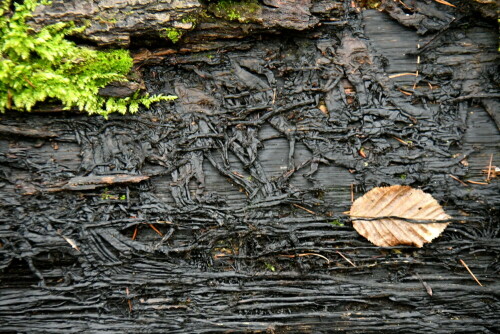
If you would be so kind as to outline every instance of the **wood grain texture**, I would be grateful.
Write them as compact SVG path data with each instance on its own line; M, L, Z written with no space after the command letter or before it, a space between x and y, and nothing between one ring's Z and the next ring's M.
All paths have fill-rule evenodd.
M498 167L500 132L479 102L453 99L498 90L490 74L497 74L498 26L473 15L468 26L462 25L442 33L444 38L426 48L418 67L416 56L406 56L431 39L433 34L420 36L380 11L351 12L347 30L324 14L323 27L295 36L288 30L282 36L203 44L212 46L221 45L220 52L164 55L160 66L141 66L149 92L155 94L185 90L188 98L154 106L135 115L112 115L107 119L69 113L1 114L3 125L27 129L51 129L58 137L42 138L4 133L0 137L0 332L5 333L352 333L414 333L419 334L496 333L500 319L500 221L500 183L494 178L488 185L464 185L453 179L483 181L491 156ZM402 184L422 189L441 202L449 215L466 223L452 222L439 238L421 248L403 245L389 249L375 246L355 231L344 212L351 207L351 188L356 198L374 187ZM44 192L45 188L62 185L77 177L107 177L111 175L151 176L142 182L114 184L99 189ZM389 79L389 75L417 71L422 74L414 90L415 77L405 76ZM477 284L458 259L462 259L485 287ZM351 50L355 57L347 60L339 55ZM261 91L263 81L271 88ZM387 68L377 61L386 58ZM397 89L414 93L410 97ZM364 147L365 158L357 153Z

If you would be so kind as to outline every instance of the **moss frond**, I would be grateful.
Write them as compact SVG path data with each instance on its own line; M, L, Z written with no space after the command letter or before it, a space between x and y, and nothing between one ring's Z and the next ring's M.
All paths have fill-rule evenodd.
M3 1L0 7L0 113L6 110L31 111L35 104L50 99L60 101L66 109L77 108L90 114L99 114L105 116L112 112L136 112L141 104L148 108L154 102L174 100L176 96L142 96L138 93L123 99L98 96L99 89L114 81L127 81L126 76L132 68L133 62L127 50L99 51L78 46L73 42L65 39L66 36L83 31L84 27L76 27L73 22L62 22L46 26L35 32L26 22L38 5L47 5L50 1L26 0L21 4L15 3L15 13L9 13L10 1Z

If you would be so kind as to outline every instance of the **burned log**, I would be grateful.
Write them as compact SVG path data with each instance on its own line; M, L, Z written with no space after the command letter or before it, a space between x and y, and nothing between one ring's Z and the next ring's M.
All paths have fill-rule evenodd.
M305 7L296 22L304 22L305 13L319 21L295 33L280 25L264 28L263 23L228 21L215 33L217 24L205 22L174 45L148 44L147 49L133 49L148 92L180 95L178 100L130 115L104 118L79 114L2 114L1 125L10 129L47 129L58 136L37 137L0 132L0 255L0 333L88 332L251 333L328 333L336 330L349 333L496 333L499 320L499 186L497 177L500 131L481 101L485 95L496 102L498 94L498 24L470 6L482 6L471 1L453 1L454 7L430 0L425 6L393 3L406 14L425 15L426 35L420 25L394 19L393 9L363 10L354 3L300 1ZM407 246L377 247L356 233L346 213L354 200L376 186L409 185L431 194L454 219L440 237L421 248ZM222 39L226 27L248 27L261 24L262 30L234 39ZM105 184L101 181L111 175L150 176L138 183ZM96 37L96 43L117 42L129 45L135 28L131 25L121 39ZM77 185L72 191L25 191L68 183ZM52 21L68 9L57 6L45 12ZM284 10L279 1L261 1L268 11ZM75 180L99 180L83 190ZM193 1L192 10L206 6ZM440 19L461 16L458 22ZM195 41L206 40L197 47Z

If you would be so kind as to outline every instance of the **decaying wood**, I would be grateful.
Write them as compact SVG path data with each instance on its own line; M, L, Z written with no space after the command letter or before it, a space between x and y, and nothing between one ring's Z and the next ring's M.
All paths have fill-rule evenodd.
M260 23L206 22L187 32L176 45L162 38L153 43L147 35L136 62L150 94L176 94L180 98L171 103L161 102L132 115L110 115L109 119L73 113L2 114L0 124L27 129L47 129L60 135L54 139L0 134L0 332L13 333L331 333L496 333L500 321L499 242L500 191L497 173L500 133L478 100L498 97L498 23L468 9L466 1L447 0L457 8L430 1L392 1L406 18L420 18L428 34L419 36L415 21L396 21L385 11L359 10L357 2L309 1L298 22L310 13L319 23L298 33L289 29L253 30ZM356 232L345 214L355 199L375 187L399 184L420 188L438 200L453 219L439 238L421 248L403 245L388 248L375 246ZM153 17L154 11L186 1L112 1L131 20L117 18L117 29L129 30L123 39L115 38L114 27L106 38L95 34L96 44L134 42L134 23L142 35L141 25L165 23L165 16ZM112 2L102 1L56 1L46 16L55 20L68 9L91 14L92 24L102 31L114 24L111 18L99 28L98 12ZM118 175L130 177L151 176L139 183L106 183L101 178ZM74 191L40 191L70 182ZM139 17L125 11L149 3ZM258 1L272 10L286 1ZM458 259L463 260L483 286L477 284ZM168 20L181 21L188 8ZM419 76L389 76L418 72ZM449 16L458 18L448 26Z
M488 98L481 100L481 102L484 107L486 111L491 117L495 123L498 129L500 130L500 112L499 114L500 107L499 96L495 99Z
M22 136L36 138L54 138L59 137L57 133L47 130L43 130L31 128L23 128L14 126L4 125L0 125L0 135L15 136Z
M132 44L143 44L153 41L164 41L160 44L173 43L164 34L166 28L174 29L182 35L191 35L186 39L191 43L201 43L219 38L232 39L260 33L277 32L281 29L285 29L302 31L320 25L320 19L326 15L331 15L335 18L341 18L345 12L342 1L323 0L319 1L308 0L256 1L247 1L258 8L246 10L245 0L238 6L239 1L227 3L236 3L238 7L237 19L230 20L226 14L222 15L217 11L215 2L192 0L180 0L176 1L166 0L123 1L103 0L96 1L86 0L54 0L51 5L41 6L36 10L32 23L37 28L47 24L64 21L73 21L80 25L84 25L88 27L78 36L101 46L119 46L126 47Z

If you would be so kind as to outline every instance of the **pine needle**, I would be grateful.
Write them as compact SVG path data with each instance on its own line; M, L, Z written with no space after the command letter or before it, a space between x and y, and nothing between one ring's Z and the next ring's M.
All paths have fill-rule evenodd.
M395 78L403 76L416 76L419 74L417 73L400 73L398 74L390 75L389 78Z
M456 7L456 6L444 0L434 0L437 2L441 4L453 7L457 8Z
M461 263L466 269L476 282L481 286L483 286L477 278L469 268L465 262L461 259L458 260L461 262Z

